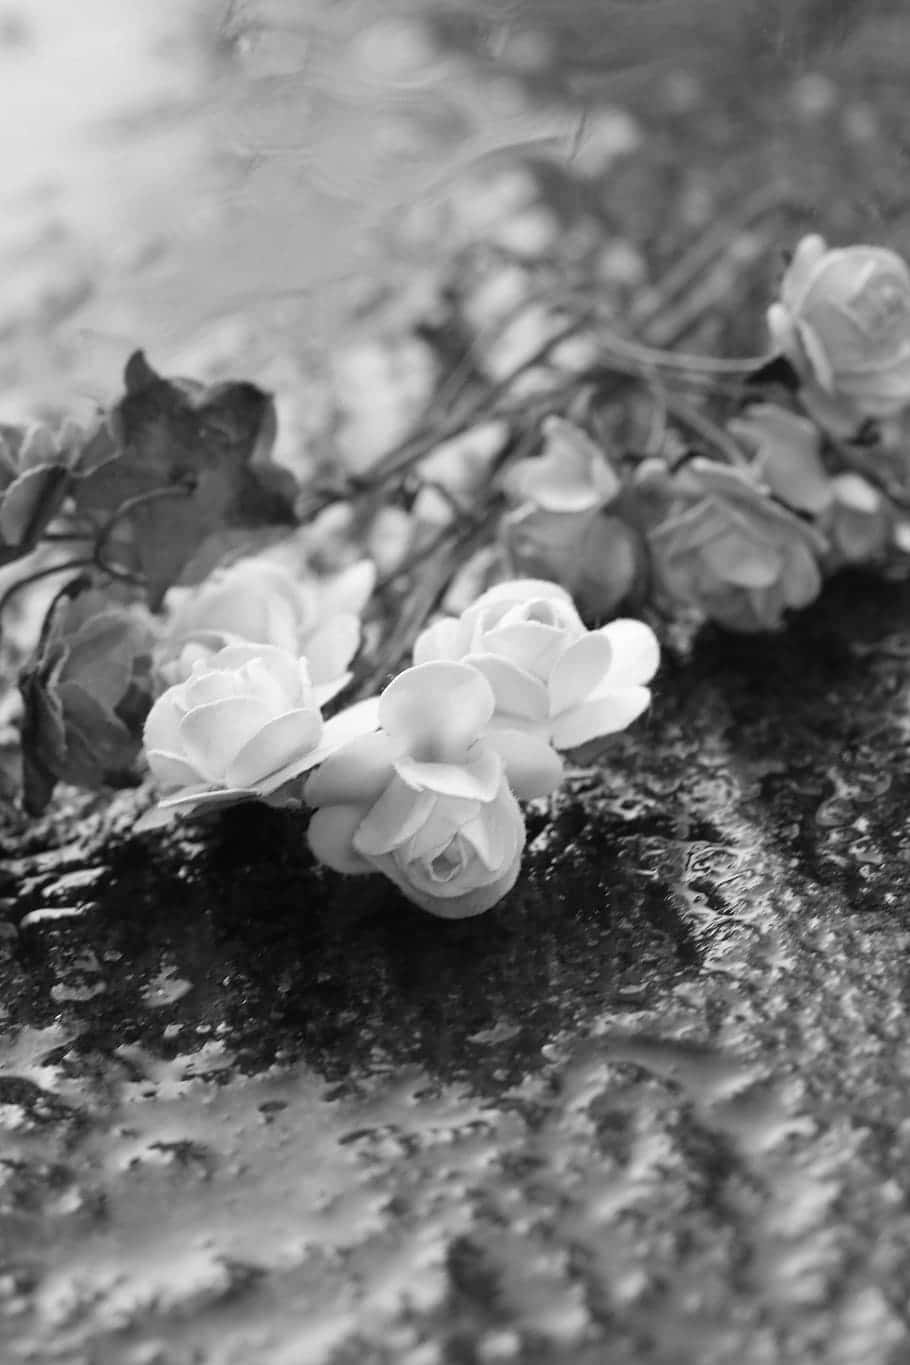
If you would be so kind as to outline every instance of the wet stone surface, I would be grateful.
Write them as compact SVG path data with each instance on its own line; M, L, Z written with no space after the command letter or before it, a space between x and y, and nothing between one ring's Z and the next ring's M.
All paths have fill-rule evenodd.
M826 1361L894 1365L908 1358L910 1103L907 1097L908 683L910 588L853 580L840 583L783 639L705 638L691 662L665 667L650 718L575 776L559 804L531 811L530 857L516 893L478 921L439 923L410 908L380 881L339 879L311 868L297 820L262 809L238 811L175 835L131 835L138 794L80 807L61 801L47 823L26 830L10 817L2 875L3 1041L0 1057L0 1331L4 1361L142 1365L566 1362L659 1365Z

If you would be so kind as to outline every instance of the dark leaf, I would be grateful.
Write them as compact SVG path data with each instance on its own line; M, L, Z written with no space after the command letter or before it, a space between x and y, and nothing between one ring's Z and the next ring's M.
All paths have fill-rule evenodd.
M271 398L252 383L230 382L207 386L192 381L160 378L151 368L140 351L129 360L125 372L126 394L111 414L110 424L117 451L82 476L74 490L77 509L94 520L116 562L145 576L150 605L158 607L168 587L175 582L208 536L232 527L292 523L296 483L290 473L271 463L270 453L275 433L275 414Z
M83 439L73 463L73 472L80 475L87 475L112 458L117 454L117 445L106 417L97 422L95 426Z
M56 692L56 676L65 658L65 649L56 643L48 652L41 664L24 671L20 679L20 688L24 707L21 731L23 798L25 809L32 814L39 814L47 806L66 760L66 741L62 702Z
M102 787L106 782L121 781L128 776L138 754L139 740L113 712L76 683L61 682L57 693L62 704L66 733L66 757L59 774L60 780L88 788Z
M151 701L149 662L153 633L145 608L112 602L111 595L92 588L81 592L79 580L57 597L48 614L38 647L19 679L24 705L22 736L24 805L30 813L39 813L48 804L57 780L92 788L128 780L140 748L142 725Z
M87 620L68 640L68 654L60 674L60 684L73 681L112 711L128 689L133 675L135 659L147 652L149 641L149 627L141 618L110 606Z
M58 514L68 492L70 479L70 452L68 441L55 436L47 426L36 424L28 427L0 424L0 564L19 558L32 550L50 521Z
M69 472L64 465L40 464L28 469L12 481L4 492L0 504L0 561L4 562L18 557L31 550L50 521L59 511L68 491L70 479Z

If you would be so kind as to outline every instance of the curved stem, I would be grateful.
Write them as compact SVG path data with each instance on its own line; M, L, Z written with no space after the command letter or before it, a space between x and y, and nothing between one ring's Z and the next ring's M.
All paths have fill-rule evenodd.
M137 509L149 503L165 498L178 496L185 497L190 495L193 490L192 486L184 483L151 489L125 500L101 527L97 534L95 543L96 555L101 555L118 523Z
M95 567L95 562L93 558L83 558L49 566L36 570L11 584L0 597L0 617L5 610L11 600L22 590L41 580L56 574Z
M698 238L689 250L673 264L654 288L644 292L631 310L631 320L636 328L651 326L660 314L729 248L731 238L751 225L755 220L784 207L793 200L793 188L784 181L776 181L760 187L728 216L720 220Z
M626 339L613 332L603 331L598 334L608 348L648 366L663 369L697 372L706 375L746 375L768 363L774 357L769 354L759 356L734 358L730 359L690 354L653 347Z
M701 412L678 399L671 397L667 399L667 411L681 425L693 432L721 453L733 467L742 469L747 467L749 462L743 452L733 439L721 428Z

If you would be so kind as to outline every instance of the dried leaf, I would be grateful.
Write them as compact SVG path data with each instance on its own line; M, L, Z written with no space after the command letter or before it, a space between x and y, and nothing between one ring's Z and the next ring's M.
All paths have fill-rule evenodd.
M141 745L141 728L151 700L148 678L153 628L146 612L136 605L118 605L95 589L80 593L78 579L59 595L49 611L36 652L19 679L24 706L22 738L24 804L29 813L41 813L59 780L90 788L128 780Z
M34 815L40 813L47 806L66 761L66 740L62 703L55 689L55 676L65 657L64 649L57 644L47 655L40 666L23 672L20 682L23 705L21 736L23 799L26 810Z
M0 423L0 565L16 559L32 550L49 522L57 515L68 492L70 480L69 451L45 426L21 427Z
M275 433L275 414L271 398L252 383L230 382L207 386L189 380L160 378L140 351L129 360L125 373L126 394L110 415L110 429L116 443L114 453L85 472L73 488L77 510L94 521L117 563L144 576L150 605L158 608L168 587L172 585L209 535L222 533L225 528L292 523L296 484L289 472L271 463L270 453Z
M0 563L12 560L31 550L50 521L60 509L68 490L70 479L69 471L62 465L43 464L27 469L10 483L0 499Z

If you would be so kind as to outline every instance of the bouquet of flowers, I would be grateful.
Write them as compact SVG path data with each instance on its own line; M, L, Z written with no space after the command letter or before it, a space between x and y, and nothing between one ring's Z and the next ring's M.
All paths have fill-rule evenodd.
M798 243L767 313L772 351L745 361L688 356L620 335L593 310L545 316L537 345L471 395L446 396L394 446L355 469L329 449L301 481L272 457L277 423L272 399L251 382L204 384L159 376L139 352L126 364L124 397L89 428L0 427L0 552L6 583L0 610L37 578L62 580L20 677L23 804L41 812L59 781L95 789L148 778L157 799L139 822L142 829L251 800L308 812L308 840L316 861L342 875L382 873L419 907L444 918L476 915L496 904L516 883L526 836L521 804L550 796L565 778L565 758L632 725L649 706L662 633L672 620L713 621L731 631L776 631L817 597L827 577L850 564L904 572L910 550L908 415L910 408L910 270L893 250L863 245L833 248L811 235Z

